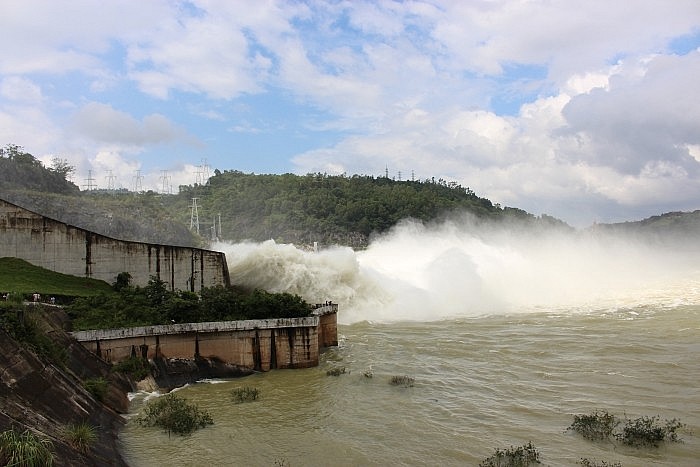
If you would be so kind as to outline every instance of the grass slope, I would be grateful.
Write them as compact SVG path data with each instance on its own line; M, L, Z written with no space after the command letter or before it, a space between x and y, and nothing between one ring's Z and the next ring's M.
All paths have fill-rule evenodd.
M91 296L113 292L112 287L104 281L58 273L33 265L21 259L5 257L0 259L0 291L27 294L37 292L43 295L72 296Z

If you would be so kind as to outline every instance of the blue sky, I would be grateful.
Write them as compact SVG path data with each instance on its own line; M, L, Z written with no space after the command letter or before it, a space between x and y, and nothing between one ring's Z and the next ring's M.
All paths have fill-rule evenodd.
M459 183L499 204L552 215L580 227L599 222L634 220L669 211L700 209L700 7L696 0L585 1L572 8L569 1L254 1L2 1L0 8L0 144L18 144L48 164L55 154L77 167L74 183L83 186L90 173L98 187L105 187L111 173L117 187L132 188L137 170L144 176L143 188L160 191L165 170L171 187L194 183L199 166L256 173L311 173L383 175L387 167L391 177L441 178Z

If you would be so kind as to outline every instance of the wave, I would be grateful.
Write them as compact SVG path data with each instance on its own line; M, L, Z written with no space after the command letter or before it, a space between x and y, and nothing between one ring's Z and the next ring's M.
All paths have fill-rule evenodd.
M409 221L402 222L390 231L373 239L367 249L358 252L346 247L330 247L315 251L307 251L290 244L278 244L271 240L260 243L216 244L213 248L226 253L232 283L271 291L298 294L312 304L330 300L340 305L339 323L346 324L362 321L387 322L401 320L431 321L449 318L550 310L630 307L643 305L700 304L700 252L681 242L660 242L594 231L578 232L559 230L546 230L519 225L490 224L463 218L432 225Z

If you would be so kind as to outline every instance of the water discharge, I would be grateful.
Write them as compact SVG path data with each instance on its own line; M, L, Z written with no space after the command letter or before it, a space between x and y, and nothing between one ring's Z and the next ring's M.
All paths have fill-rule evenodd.
M366 250L356 252L349 248L334 247L313 251L301 250L290 244L263 243L217 244L214 248L227 253L232 283L274 291L298 294L311 303L332 300L340 305L339 323L347 324L358 322L432 321L450 318L563 309L583 311L637 306L642 304L659 306L700 303L700 251L691 241L636 238L593 230L578 232L563 230L546 230L520 225L496 225L464 218L428 226L408 220L387 233L374 239Z
M464 219L430 226L406 222L374 240L363 252L337 247L313 252L274 242L216 245L227 254L232 283L299 294L311 303L331 300L340 304L339 346L322 353L319 368L271 371L217 384L195 384L182 389L182 394L213 414L216 423L183 439L129 421L120 437L131 466L261 465L360 466L409 465L476 466L496 449L533 443L542 454L543 465L578 465L582 456L614 465L697 466L700 438L700 391L696 382L700 369L700 255L696 240L685 242L677 238L638 239L594 230L583 232L547 231L519 226L495 226ZM601 409L621 417L656 416L683 421L682 443L666 443L658 449L629 448L612 442L592 443L566 430L575 414L589 414ZM243 385L258 388L262 397L252 404L233 404L230 391ZM398 389L388 383L395 374L415 376L415 387ZM131 417L141 411L147 395L141 393L131 404ZM340 376L328 376L327 371L342 366L347 371Z

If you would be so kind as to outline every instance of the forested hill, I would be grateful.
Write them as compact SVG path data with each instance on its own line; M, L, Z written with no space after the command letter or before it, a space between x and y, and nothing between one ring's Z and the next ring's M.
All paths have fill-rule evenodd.
M295 175L266 175L248 174L238 171L216 171L205 185L180 186L179 194L135 193L124 190L81 191L67 179L74 170L65 160L55 157L49 169L19 146L9 145L0 151L0 194L3 199L52 218L115 238L142 242L200 246L213 237L228 241L260 241L273 239L279 242L310 246L317 242L322 245L338 244L359 247L366 246L372 233L383 233L404 218L411 218L426 222L436 220L455 212L467 212L483 219L513 219L568 227L564 223L546 215L536 217L518 208L503 208L477 195L470 189L444 180L398 181L384 177L362 176L331 176L323 174ZM191 233L194 199L196 200L200 236Z
M548 216L537 217L515 208L502 208L487 199L479 197L470 189L445 180L397 181L384 177L362 176L331 176L323 174L293 175L258 175L232 171L217 171L205 186L180 186L180 204L198 197L199 217L210 227L221 214L221 238L232 241L274 239L281 242L310 245L316 242L323 244L341 244L356 247L365 246L371 234L384 232L403 219L411 218L423 221L432 221L455 212L468 212L480 218L499 219L514 219L566 226L563 222Z
M502 207L456 183L434 179L397 181L389 178L359 175L347 176L331 176L324 174L292 175L248 174L234 170L216 171L206 184L179 186L179 194L161 194L150 191L137 193L121 190L82 191L67 179L75 169L57 156L49 169L19 146L8 145L0 150L0 198L55 219L118 239L188 246L203 246L214 237L233 242L246 240L259 241L273 239L279 242L311 246L315 241L322 245L340 244L360 248L366 246L372 234L385 232L403 219L410 218L426 222L439 220L455 213L469 213L480 219L512 221L570 229L565 223L544 214L538 218L518 208ZM700 228L700 210L690 213L669 213L636 222L596 225L593 229L658 236L669 235L696 235ZM196 198L199 236L191 229Z
M630 234L649 238L662 239L668 241L672 241L682 239L697 239L700 232L700 209L692 212L671 212L647 218L643 220L608 224L597 224L591 227L592 230L617 233Z

